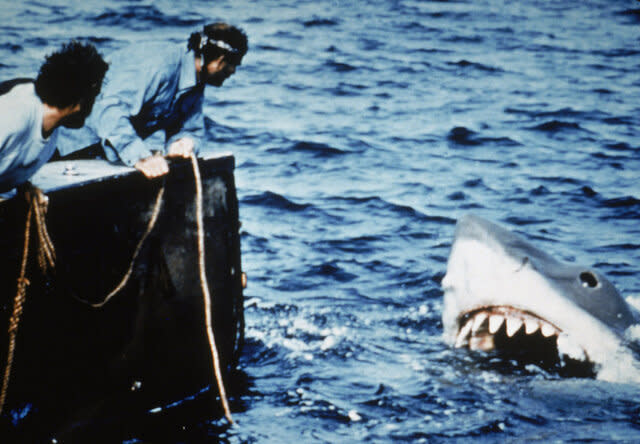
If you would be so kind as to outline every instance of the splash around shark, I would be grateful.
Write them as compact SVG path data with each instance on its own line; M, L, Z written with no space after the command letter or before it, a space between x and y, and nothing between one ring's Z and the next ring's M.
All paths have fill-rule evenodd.
M442 282L444 292L443 335L445 342L457 348L499 353L513 358L563 370L563 374L575 376L594 376L600 379L619 382L640 382L640 367L633 350L635 344L629 340L630 334L639 322L640 316L621 296L611 282L595 269L560 262L528 242L522 237L476 215L466 215L458 221L445 275Z

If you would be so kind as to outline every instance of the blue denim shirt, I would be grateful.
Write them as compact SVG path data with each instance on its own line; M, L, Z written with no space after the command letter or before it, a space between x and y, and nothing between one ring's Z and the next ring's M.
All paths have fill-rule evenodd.
M132 166L139 160L150 156L157 150L164 152L172 142L186 136L194 140L196 147L204 135L204 117L202 111L205 86L197 84L194 52L186 50L186 45L175 45L164 42L151 43L141 42L113 53L109 58L110 66L103 83L101 94L97 98L91 114L87 119L84 127L78 130L61 129L58 135L58 150L62 156L98 142L102 145L108 160ZM164 146L157 146L156 138L147 138L158 131L164 131Z

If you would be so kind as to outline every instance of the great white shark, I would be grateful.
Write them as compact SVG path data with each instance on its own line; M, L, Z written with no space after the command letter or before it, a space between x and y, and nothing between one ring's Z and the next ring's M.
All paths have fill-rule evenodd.
M454 347L475 350L504 352L539 362L573 366L585 374L607 380L640 382L640 369L629 339L640 318L639 314L625 301L611 282L594 268L560 262L528 242L521 236L476 215L467 215L458 220L443 282L444 306L442 315L444 340Z

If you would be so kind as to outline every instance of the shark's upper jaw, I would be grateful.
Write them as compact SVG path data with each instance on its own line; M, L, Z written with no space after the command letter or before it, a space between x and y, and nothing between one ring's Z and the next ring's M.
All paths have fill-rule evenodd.
M488 351L500 346L500 339L515 340L523 333L527 336L537 336L542 340L555 343L561 331L550 323L532 313L505 306L491 306L480 308L463 314L458 320L459 328L456 338L455 347L467 347L472 350L479 350Z

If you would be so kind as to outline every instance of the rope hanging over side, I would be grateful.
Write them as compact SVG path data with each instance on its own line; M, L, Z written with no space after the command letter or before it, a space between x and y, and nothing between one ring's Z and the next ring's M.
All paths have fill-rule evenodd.
M39 241L38 248L38 260L42 270L46 272L47 267L53 269L55 261L55 252L44 221L47 200L40 190L35 189L36 193L27 195L30 202L25 227L25 235L23 255L17 293L14 302L13 312L9 322L9 347L2 388L0 395L0 415L5 403L14 355L17 331L26 297L26 287L29 283L25 276L27 263L31 222L32 215L35 213ZM211 310L211 298L206 273L204 241L202 184L196 155L191 153L191 159L195 181L196 193L196 215L197 225L199 276L204 300L205 318L205 325L210 348L215 377L225 416L230 423L234 423L231 414L223 382L219 356L214 337ZM89 305L98 308L103 306L125 286L132 272L135 261L146 239L155 226L163 201L164 185L158 193L152 214L146 230L135 249L127 272L119 284L105 298L102 302Z
M140 251L146 239L155 226L157 220L162 206L164 191L164 184L160 189L157 195L152 214L145 232L139 241L135 249L128 269L121 281L105 298L102 302L90 304L93 308L100 308L106 304L110 299L122 290L128 281L132 273L135 262Z
M8 328L9 340L7 357L0 395L0 415L4 408L8 390L16 344L17 333L26 297L26 289L30 283L26 277L26 273L29 251L29 243L31 227L31 220L34 215L38 237L38 261L42 271L46 272L48 268L53 269L55 265L55 251L46 227L45 217L47 206L47 197L37 188L33 187L25 192L25 196L28 202L28 208L25 226L23 253L20 270L20 274L17 280L17 291L14 301L13 309Z
M196 215L198 234L198 256L200 280L204 300L205 318L206 329L210 347L215 376L222 405L227 419L232 425L233 422L224 387L218 352L216 347L212 324L211 307L211 298L207 281L206 273L204 241L202 184L198 165L196 155L192 152L190 156L195 179L196 191Z
M200 282L203 294L205 313L205 324L217 386L220 394L221 402L227 419L231 424L233 422L223 382L219 356L215 342L212 324L211 307L211 298L206 277L202 199L202 184L196 155L192 152L190 156L195 180L196 194L196 215L198 234L198 257ZM134 252L127 272L121 281L112 292L108 294L102 302L89 305L97 308L102 307L125 286L132 272L135 261L147 237L153 229L159 215L163 200L164 185L156 197L153 213L147 227Z

